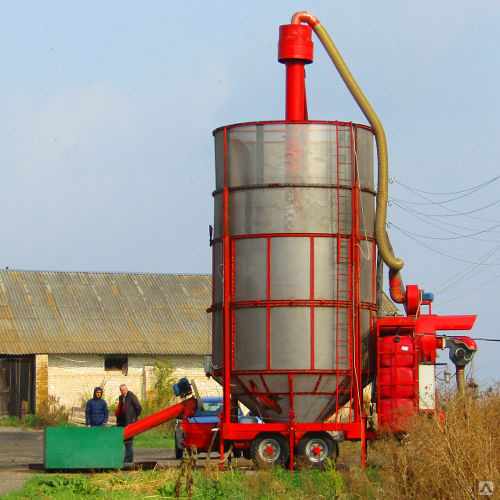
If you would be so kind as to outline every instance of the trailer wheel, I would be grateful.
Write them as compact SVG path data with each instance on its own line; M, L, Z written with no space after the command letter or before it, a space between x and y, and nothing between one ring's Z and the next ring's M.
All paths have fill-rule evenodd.
M338 445L327 433L308 433L300 440L297 449L297 457L305 467L322 469L324 467L325 461L328 458L335 462L338 456Z
M289 446L287 442L281 434L260 434L252 441L250 449L250 456L259 468L267 468L276 465L284 465L287 461L289 457Z

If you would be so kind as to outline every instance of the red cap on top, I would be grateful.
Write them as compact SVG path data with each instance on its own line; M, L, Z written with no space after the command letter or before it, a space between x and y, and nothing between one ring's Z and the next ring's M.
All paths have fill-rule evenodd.
M299 60L306 64L313 63L313 52L312 29L309 25L293 24L280 26L279 32L278 55L279 62L284 63L291 60Z

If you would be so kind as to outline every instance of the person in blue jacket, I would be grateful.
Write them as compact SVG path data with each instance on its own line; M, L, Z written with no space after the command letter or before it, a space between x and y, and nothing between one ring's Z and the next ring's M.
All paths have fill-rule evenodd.
M108 409L106 401L102 399L103 389L100 387L96 387L93 394L93 398L88 401L86 407L86 424L88 427L101 426L105 425L108 420Z

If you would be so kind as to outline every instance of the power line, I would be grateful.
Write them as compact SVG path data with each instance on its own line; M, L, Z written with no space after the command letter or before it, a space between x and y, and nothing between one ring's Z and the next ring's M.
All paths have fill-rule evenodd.
M476 277L490 266L500 266L500 262L491 262L493 255L499 250L500 246L495 246L479 258L475 256L470 259L466 257L451 253L424 243L421 239L445 241L450 241L466 239L500 244L499 240L477 237L489 232L499 234L500 221L472 215L500 203L500 198L480 207L472 210L461 212L445 205L473 194L500 179L500 174L488 180L472 187L452 192L431 192L412 187L394 179L390 182L395 182L425 201L421 202L406 201L399 198L392 198L391 201L400 209L411 215L415 218L437 229L447 236L431 236L424 234L414 233L392 224L397 229L405 235L425 248L433 252L453 260L469 264L468 269L462 269L459 273L455 273L439 285L436 295L447 292L469 280L472 276ZM461 217L466 217L483 222L490 221L496 223L487 227L466 227L449 221L451 217ZM449 213L426 213L419 210L416 206L437 206ZM494 276L489 278L480 285L468 292L468 294L482 287L498 277ZM443 200L436 200L424 195L451 197ZM465 235L461 231L451 230L450 226L467 232ZM439 303L441 304L455 300L463 295ZM446 222L442 218L446 217Z
M413 205L443 205L463 198L467 196L469 196L475 193L481 189L479 188L478 188L474 190L446 200L438 200L440 201L435 200L423 202L408 202L410 201L406 202ZM416 194L418 193L413 193Z
M498 275L493 276L467 292L467 296L471 294L477 290L483 288L483 287L496 279L500 278L500 274L496 274ZM464 296L463 292L462 294L459 295L445 301L439 301L439 304L442 305L451 302L460 298Z
M495 176L495 177L478 185L458 191L450 192L430 192L411 187L401 182L394 178L391 179L391 182L394 182L402 186L411 191L422 193L430 195L452 195L459 194L471 191L475 192L476 191L490 184L500 178L500 176Z
M499 202L500 200L495 201L491 204L469 212L463 213L458 212L458 211L444 205L440 202L436 202L430 198L420 193L425 192L425 191L413 188L397 181L393 180L393 182L397 182L404 187L409 190L413 192L418 196L423 199L433 204L437 204L442 206L442 208L453 213L451 214L431 214L421 213L421 215L428 217L439 217L444 216L448 217L457 216L466 216L473 219L482 221L483 220L487 220L491 222L499 223L499 220L495 220L484 218L476 217L469 214L488 208L493 205ZM490 183L500 177L498 176L486 182ZM468 189L474 189L479 186ZM455 193L446 193L449 194L457 194Z
M474 340L481 341L498 342L500 342L500 339L481 338L474 338Z
M498 265L500 264L488 263L483 263L475 261L468 260L456 257L446 252L442 251L424 243L410 233L401 228L394 224L393 222L388 223L393 227L401 232L420 245L436 253L446 257L457 261L466 263L471 264L476 264L488 266Z
M433 222L424 213L408 207L402 205L393 199L392 199L394 206L396 206L407 213L431 226L435 227L443 231L448 232L452 234L459 235L459 233L452 231L446 227L442 227L445 226L450 226L469 231L473 231L475 228L466 227L458 225L448 221L442 222L438 220ZM498 226L496 225L487 228L484 230L489 232L500 233L500 231L494 231L493 228ZM488 240L475 238L471 238L480 241L490 241L495 242L492 240ZM437 225L437 224L441 224L442 226Z
M478 212L484 210L493 206L500 203L500 199L498 199L493 202L483 206L476 209L465 212L459 212L448 207L442 207L454 213L448 214L432 214L422 213L422 215L429 217L447 217L466 216L470 216L470 214ZM500 221L486 218L479 218L479 220L486 220L500 223ZM404 204L407 202L398 201ZM474 218L476 217L471 217Z
M409 233L417 237L428 239L437 240L454 240L458 239L467 238L488 232L488 229L484 229L473 233L472 233L468 235L460 235L453 237L435 237L414 233ZM500 227L500 222L499 224L498 224L492 227ZM495 242L500 243L500 241L492 241ZM489 240L487 241L491 241L493 240Z
M475 275L474 271L498 250L500 247L492 249L476 264L472 265L470 269L462 272L459 276L452 276L456 279L450 283L450 279L449 279L438 288L435 293L438 294L442 293L450 288L458 285L463 283L466 279L473 275ZM483 267L478 273L488 268Z

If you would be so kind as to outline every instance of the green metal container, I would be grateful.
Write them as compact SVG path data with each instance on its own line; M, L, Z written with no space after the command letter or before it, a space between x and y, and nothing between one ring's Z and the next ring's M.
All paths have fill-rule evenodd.
M46 469L76 469L99 468L123 468L123 427L117 427L69 427L65 428L55 427L49 427L45 429L44 450L44 465Z

